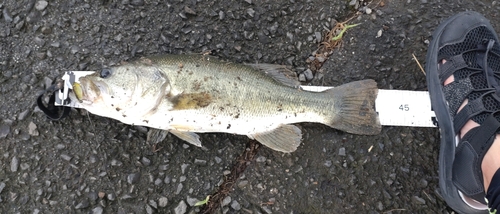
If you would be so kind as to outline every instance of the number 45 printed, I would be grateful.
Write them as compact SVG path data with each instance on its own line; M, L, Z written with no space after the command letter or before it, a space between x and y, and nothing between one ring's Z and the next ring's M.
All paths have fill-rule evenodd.
M401 104L399 108L401 111L409 111L409 104Z

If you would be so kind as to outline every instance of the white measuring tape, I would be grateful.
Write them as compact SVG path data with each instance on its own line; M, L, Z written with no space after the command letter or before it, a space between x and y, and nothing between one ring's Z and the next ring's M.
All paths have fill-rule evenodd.
M375 103L375 107L380 119L381 125L388 126L399 126L422 127L435 127L435 114L431 109L431 105L429 95L427 91L386 90L379 89L378 96ZM58 96L56 96L56 106L67 106L75 108L83 108L76 100L69 103L64 102L68 95L68 89L72 89L73 82L78 82L79 77L85 76L94 73L94 71L67 71L63 77L65 81L65 86L64 91L59 91ZM303 90L319 92L332 88L333 87L315 86L300 86Z
M378 95L375 104L376 111L378 112L380 121L383 126L399 126L422 127L437 127L434 123L435 119L435 114L432 110L429 95L427 91L389 90L379 89ZM333 87L313 86L300 86L304 90L319 92L332 88Z

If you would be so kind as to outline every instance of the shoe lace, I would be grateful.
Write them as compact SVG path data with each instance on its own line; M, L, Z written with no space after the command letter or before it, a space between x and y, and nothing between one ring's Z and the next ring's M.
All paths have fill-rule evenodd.
M500 86L498 82L496 80L494 71L488 66L488 56L492 49L495 43L495 40L491 39L490 38L487 42L486 48L482 61L483 62L481 67L484 69L485 74L487 82L489 88L494 89L495 89L497 95L500 94ZM486 41L482 42L486 44Z

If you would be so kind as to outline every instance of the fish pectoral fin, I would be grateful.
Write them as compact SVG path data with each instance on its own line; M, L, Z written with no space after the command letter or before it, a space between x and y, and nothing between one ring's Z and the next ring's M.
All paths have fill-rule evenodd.
M150 128L147 134L147 138L146 142L150 145L154 145L159 143L163 141L166 137L169 132L168 130L164 130L158 129Z
M257 133L249 135L249 137L254 139L272 149L278 151L288 153L295 151L300 144L302 135L300 130L297 126L293 125L281 125L281 126L273 130L267 132L261 133Z
M185 141L198 147L202 147L201 142L199 139L200 138L197 134L192 132L182 131L172 129L170 132L171 133L181 139Z
M300 86L296 72L293 71L289 69L285 66L284 65L268 64L246 64L264 73L276 81L286 86L296 88Z

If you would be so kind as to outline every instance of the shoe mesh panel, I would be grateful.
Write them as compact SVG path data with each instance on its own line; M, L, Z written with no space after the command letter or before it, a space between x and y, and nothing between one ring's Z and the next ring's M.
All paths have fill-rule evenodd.
M462 54L465 62L468 66L468 68L461 69L455 72L454 75L455 81L467 78L470 78L470 80L474 89L466 98L472 101L479 98L488 90L480 90L488 88L488 85L482 67L478 64L476 56L479 52L473 50L478 49L478 45L488 41L491 39L495 40L495 35L484 26L480 26L470 31L462 42L443 47L439 52L439 58L443 58L445 59L449 57ZM500 110L500 102L495 99L490 93L482 97L482 101L488 112L483 112L471 119L480 124L483 122L490 113ZM488 54L488 66L496 73L495 78L500 84L500 45L497 40ZM495 116L500 122L500 114L495 114Z

